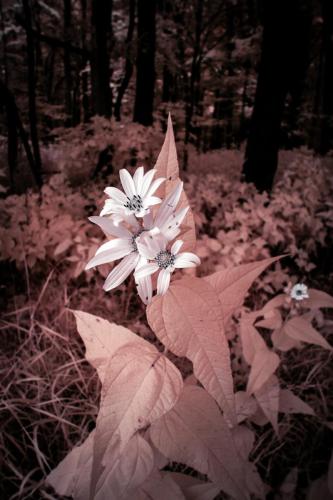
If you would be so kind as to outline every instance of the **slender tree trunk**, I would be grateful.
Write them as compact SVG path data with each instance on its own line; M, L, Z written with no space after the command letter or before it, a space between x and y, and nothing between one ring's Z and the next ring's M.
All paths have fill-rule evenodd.
M198 84L200 77L200 44L202 28L203 0L196 0L195 15L195 37L191 69L191 73L185 109L185 127L184 150L183 170L187 171L188 155L188 145L192 129L192 121L194 110L198 100Z
M71 66L71 62L70 53L68 49L68 45L70 41L71 23L71 0L64 0L63 7L64 5L64 39L65 45L63 53L64 76L65 88L65 110L67 115L66 124L68 126L72 125L72 116L73 112L72 101L72 83Z
M153 121L154 88L155 84L155 41L156 37L155 30L156 0L138 0L138 50L137 55L136 90L134 110L134 121L146 126L152 125Z
M133 36L135 24L135 0L129 0L129 21L126 39L125 43L126 47L125 54L125 67L124 76L122 80L118 91L117 98L115 104L114 111L115 117L119 122L121 118L121 106L123 97L128 87L133 71L133 61L132 46Z
M86 54L86 50L87 48L86 44L87 32L87 0L81 0L81 46L84 53L81 59L81 102L82 110L81 114L83 122L87 122L90 117L90 111L88 91L88 72L86 69L88 62L88 58Z
M31 12L29 0L23 0L23 4L26 27L27 50L28 66L28 81L29 103L29 111L30 131L32 147L34 156L35 176L38 186L42 186L42 177L41 173L42 169L39 145L37 124L36 101L36 84L35 65L34 42L32 27Z
M112 96L110 84L110 71L109 50L111 26L112 0L92 0L92 56L91 60L92 78L92 107L95 114L101 115L106 117L110 117L112 113Z
M322 40L320 52L320 58L317 82L316 87L312 140L312 145L317 153L325 155L329 150L333 148L333 97L332 93L333 85L333 4L331 0L322 0L322 13L323 17Z
M40 172L37 168L33 154L30 147L27 134L23 126L15 100L14 96L10 91L5 83L0 80L0 106L6 109L8 132L8 161L10 173L11 186L14 190L14 176L17 164L17 140L19 135L23 144L27 157L30 166L35 180L38 185L40 184Z
M254 108L251 120L251 124L243 168L243 173L247 182L253 182L260 191L271 189L277 167L280 138L280 129L287 93L291 88L299 68L299 58L303 57L302 51L306 45L304 38L304 28L305 16L303 17L299 2L287 0L266 0L264 4L264 27L262 45L262 53L258 77Z

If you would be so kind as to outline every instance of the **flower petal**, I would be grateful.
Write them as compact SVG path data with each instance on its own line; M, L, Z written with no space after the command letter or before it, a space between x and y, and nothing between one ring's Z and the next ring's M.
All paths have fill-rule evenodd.
M149 197L153 195L154 193L158 188L165 180L165 178L163 177L159 178L158 178L153 181L146 194L144 195L148 197Z
M151 302L153 290L152 289L152 283L151 276L146 276L138 280L137 286L137 290L140 297L142 301L146 304L150 303Z
M157 285L157 295L161 295L165 294L169 286L170 282L170 274L171 274L168 270L164 269L162 269L159 274L158 276Z
M139 258L138 254L132 253L127 256L116 266L114 268L107 277L103 287L104 291L109 291L115 288L121 284L129 275L134 269Z
M195 267L195 266L200 264L200 260L198 256L193 253L189 252L184 252L177 255L175 261L174 265L176 268L180 268Z
M102 264L109 263L110 263L123 257L128 255L129 253L130 252L126 249L123 248L116 250L109 250L99 253L92 258L87 264L85 268L85 270L91 269L91 268Z
M161 203L162 200L160 198L153 196L148 197L144 198L143 203L144 208L155 205Z
M133 179L129 172L125 169L121 169L119 172L120 180L127 197L132 198L136 193L137 195L136 190Z
M114 200L118 203L123 205L127 202L127 198L123 192L117 188L113 187L107 187L104 191L110 198Z
M143 179L144 173L144 169L142 166L138 168L137 169L134 174L133 179L136 190L137 193L139 194L141 190Z
M122 250L127 252L127 254L131 252L133 249L133 247L130 240L129 239L115 238L117 239L110 240L101 245L97 250L95 254L95 256L105 252L105 251L109 251L111 256L113 252L116 254L122 251ZM122 254L121 257L116 258L120 258L124 256ZM117 259L112 259L115 260Z
M143 223L144 229L149 230L152 228L153 224L153 214L150 212L145 215L144 215L143 219Z
M123 213L124 211L124 207L113 200L109 199L107 199L104 204L104 206L101 212L100 211L100 216L116 213Z
M183 244L183 242L182 240L178 240L174 242L171 248L171 253L174 254L178 254L179 251Z
M137 281L144 277L149 276L155 272L159 269L159 266L157 264L153 263L149 263L142 266L135 271L135 278Z
M151 169L144 175L141 189L140 193L137 193L142 197L144 197L146 194L151 184L153 178L157 170Z
M130 238L132 235L130 231L124 227L120 225L116 225L113 220L105 217L96 216L92 216L87 218L92 222L100 227L106 234L122 238Z

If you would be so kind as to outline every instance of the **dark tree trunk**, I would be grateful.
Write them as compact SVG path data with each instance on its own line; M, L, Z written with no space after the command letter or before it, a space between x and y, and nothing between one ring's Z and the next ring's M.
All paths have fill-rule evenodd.
M95 114L101 115L106 117L110 117L112 113L112 96L110 84L110 69L109 52L111 28L112 0L92 0L92 52L91 56L92 82L92 107Z
M333 55L333 2L330 0L322 0L322 9L323 19L322 38L318 76L317 82L313 125L312 144L316 152L323 155L333 148Z
M199 99L199 90L198 85L200 78L200 45L202 29L203 0L197 0L195 8L195 35L193 53L190 79L185 108L185 128L184 151L183 169L187 171L188 155L187 146L189 142L192 129L192 122L194 111Z
M152 125L153 121L153 107L154 97L155 75L155 38L156 40L155 28L156 0L138 0L138 47L136 69L136 90L134 110L134 121L146 126Z
M5 107L7 116L8 138L8 160L10 175L11 186L14 190L14 176L17 165L17 140L19 135L24 147L30 167L37 185L40 185L41 181L40 171L38 169L30 147L27 134L23 126L15 100L13 95L8 88L7 85L0 80L0 107Z
M34 41L32 26L31 12L29 0L23 0L23 4L25 20L25 24L27 44L28 72L28 82L29 104L29 110L30 132L32 147L34 156L35 174L36 182L40 187L42 184L42 178L41 171L42 169L40 153L38 137L37 123L36 102L36 83L35 64Z
M281 124L287 92L293 87L295 81L299 76L300 65L299 61L304 59L304 54L307 44L305 24L308 25L308 18L303 11L298 0L266 0L264 4L263 19L264 27L262 45L262 53L258 77L254 108L252 116L249 136L245 156L243 171L246 182L253 182L260 191L266 190L270 192L277 167Z
M4 21L2 4L2 0L0 0L0 27L2 34L3 57L3 65L2 72L4 79L5 85L9 84L8 83L8 74L7 47L7 39L5 31L5 25Z
M65 88L65 111L67 115L66 123L67 127L72 125L72 116L73 112L72 101L72 83L71 66L71 62L70 53L68 49L68 45L70 41L71 23L71 0L64 0L64 27L63 25L64 33L64 39L65 45L63 53L64 76Z
M88 73L86 67L88 62L88 58L86 54L87 20L87 0L81 0L81 45L83 50L83 54L81 60L81 69L82 67L81 76L81 94L82 116L82 121L87 122L90 117L90 111L88 91Z
M133 64L132 43L135 24L135 0L129 0L129 21L126 39L125 64L124 76L122 80L118 91L117 98L115 104L114 110L115 118L120 122L121 116L121 105L123 97L128 87L133 71Z

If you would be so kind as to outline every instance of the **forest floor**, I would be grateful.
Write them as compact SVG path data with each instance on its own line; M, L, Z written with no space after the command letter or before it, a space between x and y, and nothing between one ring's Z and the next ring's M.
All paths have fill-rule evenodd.
M88 215L97 214L100 207L106 180L89 181L91 185L70 183L58 174L46 185L42 199L32 194L1 201L2 213L12 225L1 238L6 243L1 255L0 270L3 279L1 298L3 313L0 325L1 339L0 390L2 403L0 444L3 480L0 489L0 497L4 499L23 499L58 498L44 483L44 478L73 447L84 440L93 427L98 409L100 385L95 371L84 358L84 346L77 332L71 309L89 312L125 326L161 348L146 321L145 308L136 294L132 280L110 293L103 292L102 285L107 270L83 272L90 253L102 242L102 236L95 228L89 229ZM310 286L331 293L333 270L330 255L332 239L333 158L315 159L309 151L281 152L275 191L271 197L258 194L253 187L239 181L242 152L227 150L191 156L185 179L185 189L196 217L199 254L203 262L198 275L204 275L218 269L283 253L293 254L282 268L278 266L258 280L247 302L249 306L259 307L268 299L280 292L289 280L302 280ZM268 498L303 499L311 482L326 473L333 443L332 430L326 423L333 418L333 377L331 355L316 346L308 346L300 351L294 349L284 355L278 374L284 386L296 388L316 411L316 418L302 415L288 415L281 420L280 435L276 436L269 423L256 429L258 440L252 457L265 483L272 488ZM322 330L332 344L333 337L332 318L326 313L322 323ZM172 357L184 375L191 373L190 362ZM289 477L291 496L281 490L283 479L297 469L298 475ZM19 252L15 243L19 224L22 230L20 237L25 238L24 252ZM185 466L173 464L173 470L189 472ZM244 386L244 380L237 378L234 383L239 387Z

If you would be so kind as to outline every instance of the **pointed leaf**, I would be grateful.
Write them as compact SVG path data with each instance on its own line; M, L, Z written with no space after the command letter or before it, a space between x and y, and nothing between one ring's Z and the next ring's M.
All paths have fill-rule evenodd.
M243 356L246 362L250 365L254 364L253 363L256 352L263 351L268 349L266 344L263 338L256 329L251 323L250 319L246 317L240 321L240 335L242 346L243 351Z
M182 378L180 373L174 365L154 348L132 343L121 347L109 361L105 374L104 382L102 387L101 404L96 424L96 433L94 443L94 451L91 486L91 496L96 495L99 480L104 471L106 453L112 453L114 461L119 456L134 433L143 428L172 408L180 393L182 386Z
M315 415L314 410L310 406L297 396L287 389L283 389L280 391L279 412L284 413L291 414L298 413L310 415Z
M323 308L333 308L333 297L325 292L324 292L320 290L310 288L308 291L309 297L309 299L304 300L304 305L312 309Z
M167 475L171 477L176 484L180 487L183 493L186 500L213 500L217 496L221 489L217 486L210 482L205 482L191 476L175 472L162 472L163 476Z
M101 380L103 381L105 370L111 356L121 347L129 343L136 343L142 346L150 346L150 344L128 329L99 317L82 311L72 311L75 315L78 331L85 345L86 349L85 356L87 360L97 371Z
M174 481L170 475L164 474L156 470L154 470L152 474L145 481L138 490L138 493L135 499L142 500L187 500L178 484Z
M264 271L266 267L280 259L282 257L275 257L256 262L241 265L216 272L204 278L216 291L218 295L223 313L224 325L226 326L232 315L243 303L246 293L256 278Z
M286 335L285 331L284 330L284 324L282 327L277 329L272 332L271 339L273 344L275 348L283 352L286 352L291 349L301 347L301 345L299 341L292 339Z
M150 432L150 437L157 448L171 460L189 465L203 474L207 475L213 482L231 496L239 500L249 497L244 478L244 463L237 450L230 430L215 402L203 388L192 386L184 386L183 392L173 409L151 425Z
M166 180L158 189L155 195L163 199L174 189L174 188L179 182L179 170L176 147L172 123L171 117L169 113L168 120L167 131L163 145L154 167L157 171L154 178L165 176ZM184 241L182 251L191 251L195 249L196 243L196 238L194 217L191 208L187 213L181 227L185 228L184 229L179 237ZM177 209L180 209L189 206L189 202L184 191L182 192Z
M260 390L260 389L267 381L275 371L281 361L278 355L272 351L268 349L264 349L256 352L254 357L249 376L247 387L247 392L251 394Z
M259 406L272 425L277 435L278 433L278 421L279 401L280 389L279 382L276 376L273 375L261 388L261 389L255 392L255 397L257 401Z
M205 280L197 278L184 278L184 279L173 282L165 295L155 297L152 302L147 308L147 316L149 324L161 342L171 351L178 356L187 357L192 361L194 374L204 387L216 400L223 411L230 424L236 424L236 417L234 403L233 381L230 362L230 355L228 343L224 333L220 305L212 288Z
M312 344L318 345L325 349L332 351L332 348L321 334L313 328L311 324L304 317L300 316L298 317L294 317L285 323L284 327L284 331L288 337L294 340Z
M235 399L237 418L238 423L240 423L249 417L255 414L258 406L254 398L244 391L239 391L235 393Z

